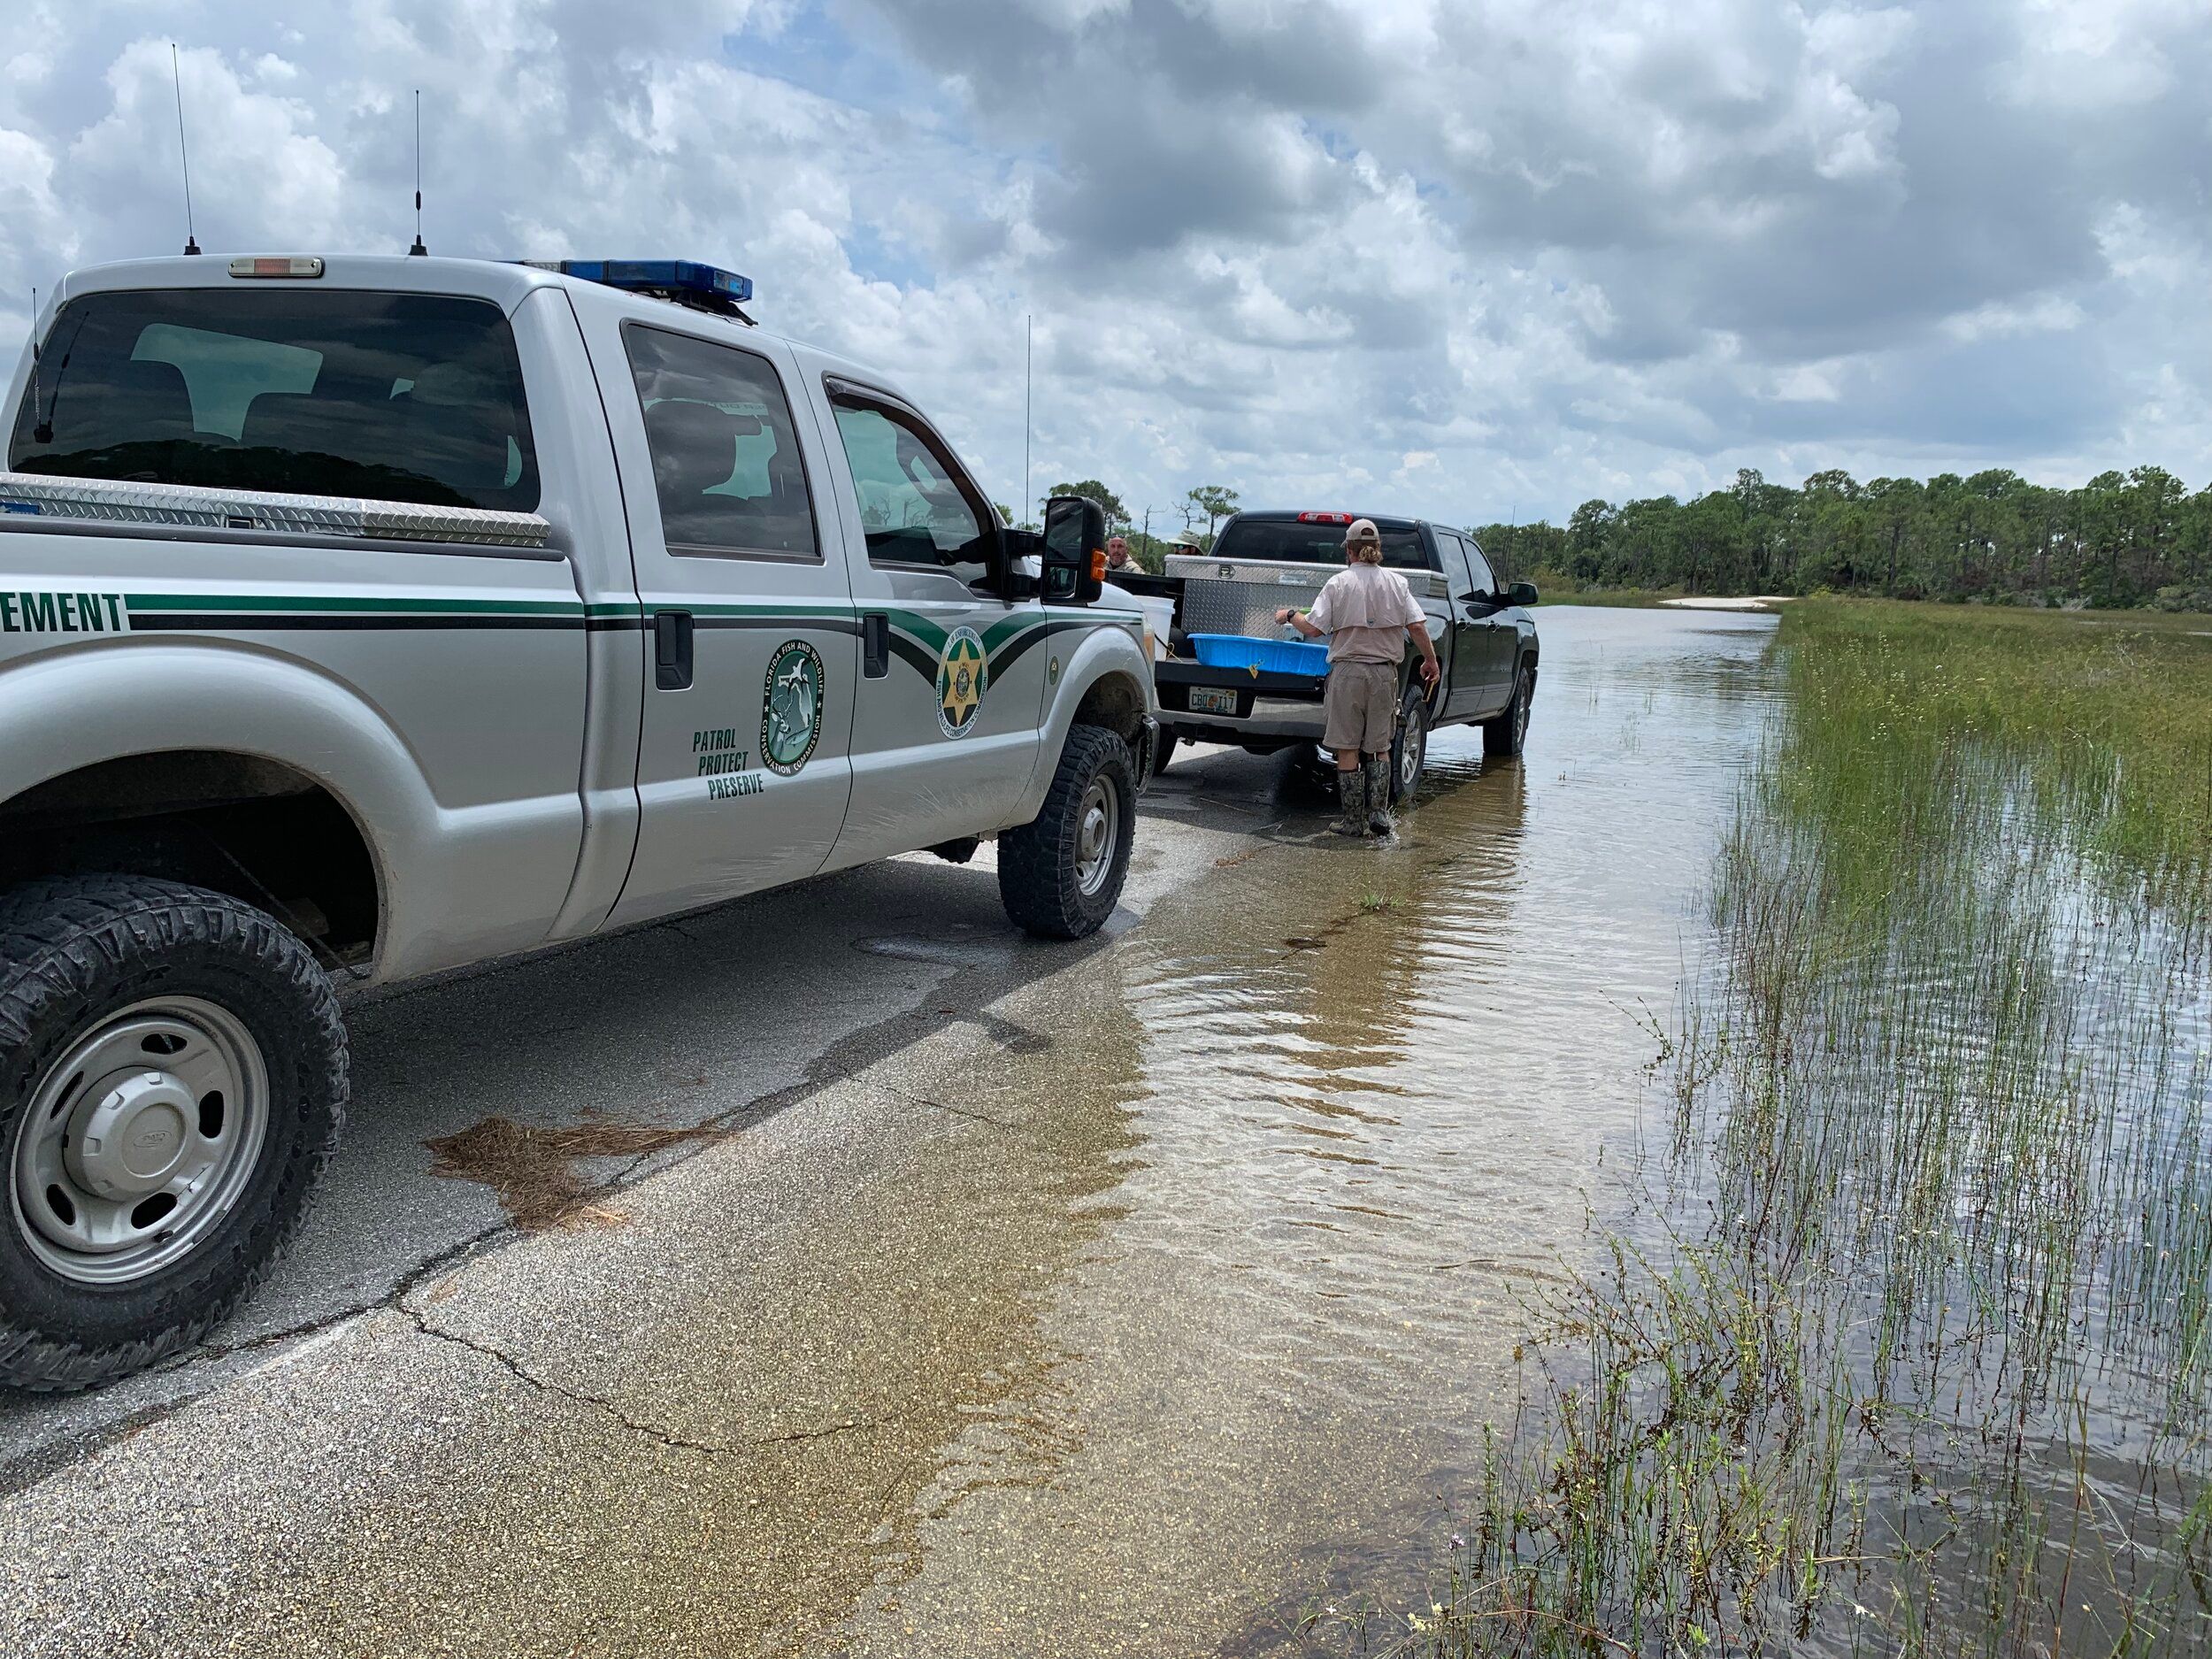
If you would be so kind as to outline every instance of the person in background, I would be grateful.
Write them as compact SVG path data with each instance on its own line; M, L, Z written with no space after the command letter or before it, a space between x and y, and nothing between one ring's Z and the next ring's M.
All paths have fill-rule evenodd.
M1383 568L1379 533L1371 519L1355 520L1345 534L1347 569L1329 578L1310 613L1279 608L1275 618L1309 638L1328 636L1330 669L1325 687L1324 745L1334 755L1341 811L1333 828L1342 835L1387 834L1392 830L1389 751L1398 710L1398 672L1409 633L1421 653L1419 673L1423 685L1432 687L1441 674L1424 612L1402 574Z
M1167 545L1170 551L1180 554L1198 554L1206 551L1203 539L1194 530L1187 529L1171 539Z
M1125 571L1134 568L1126 538L1119 534L1109 538L1106 543L1107 569L1110 572Z

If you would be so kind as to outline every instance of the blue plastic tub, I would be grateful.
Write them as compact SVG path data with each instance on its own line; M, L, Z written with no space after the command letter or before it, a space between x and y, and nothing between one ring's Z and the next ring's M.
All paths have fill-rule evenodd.
M1190 635L1202 665L1317 676L1328 673L1328 648L1325 642L1274 640L1233 635L1199 634Z

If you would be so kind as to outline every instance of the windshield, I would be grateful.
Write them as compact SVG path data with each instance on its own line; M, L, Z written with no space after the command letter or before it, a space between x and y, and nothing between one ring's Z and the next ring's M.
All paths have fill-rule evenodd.
M337 291L190 289L96 293L66 303L46 337L12 434L9 465L33 473L525 511L538 504L538 479L515 343L504 315L488 301L442 296Z
M1215 557L1272 562L1345 563L1344 526L1281 519L1238 518L1224 527L1211 551ZM1428 569L1430 565L1417 528L1381 528L1384 565L1399 568Z

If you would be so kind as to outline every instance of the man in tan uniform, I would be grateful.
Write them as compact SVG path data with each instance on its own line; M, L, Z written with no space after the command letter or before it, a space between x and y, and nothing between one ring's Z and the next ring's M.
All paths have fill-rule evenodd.
M1310 612L1279 609L1275 618L1309 637L1328 636L1330 671L1325 689L1324 743L1334 755L1342 813L1333 827L1340 834L1391 832L1389 751L1398 710L1398 671L1409 632L1423 657L1418 673L1425 686L1433 687L1441 674L1425 616L1403 577L1381 566L1380 534L1371 519L1355 520L1345 534L1348 568L1328 580Z

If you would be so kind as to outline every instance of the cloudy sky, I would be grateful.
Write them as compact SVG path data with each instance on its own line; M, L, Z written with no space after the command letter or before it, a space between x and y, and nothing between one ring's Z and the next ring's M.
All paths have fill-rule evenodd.
M199 240L212 252L405 248L414 88L424 92L427 239L434 252L488 257L686 255L752 274L764 324L883 365L924 399L1000 500L1022 491L1024 316L1035 315L1034 482L1095 474L1175 528L1169 505L1194 483L1228 483L1255 503L1402 509L1466 522L1563 516L1584 497L1697 492L1752 465L1783 480L1837 465L1863 476L2009 466L2051 483L2154 461L2202 486L2212 465L2212 0L1936 0L1881 7L1770 0L0 0L0 339L21 338L32 288L81 263L175 250L182 239L169 42L180 46Z

